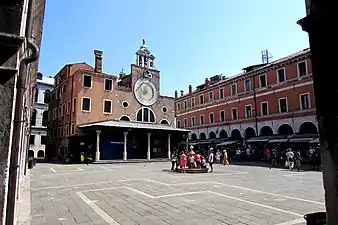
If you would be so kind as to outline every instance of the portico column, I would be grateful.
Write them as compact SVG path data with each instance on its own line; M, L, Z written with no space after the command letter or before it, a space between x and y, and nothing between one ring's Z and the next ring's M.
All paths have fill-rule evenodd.
M123 132L124 136L124 147L123 156L123 160L126 161L127 159L127 138L128 132Z
M187 133L186 138L186 150L190 151L189 150L189 136Z
M168 142L167 140L168 147L167 145L168 149L168 159L171 159L171 134L168 134Z
M96 149L95 160L97 163L100 159L100 136L101 130L96 130L97 137L96 140Z
M147 160L150 160L151 146L151 133L147 133L148 144L147 149Z

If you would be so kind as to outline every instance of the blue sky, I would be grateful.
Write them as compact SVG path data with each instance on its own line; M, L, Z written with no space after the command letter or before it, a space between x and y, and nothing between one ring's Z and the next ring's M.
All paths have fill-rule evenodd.
M117 75L123 67L126 72L130 72L130 65L135 59L135 54L141 43L142 37L146 40L148 47L156 57L155 65L161 72L161 94L173 96L174 89L187 91L189 83L194 87L203 82L205 78L221 73L227 77L239 73L244 67L261 62L261 50L268 49L275 59L308 47L308 37L295 22L305 16L305 4L303 0L172 0L123 0L47 0L39 69L45 76L54 76L65 64L75 62L86 62L92 65L94 61L93 50L99 49L104 51L103 60L103 68L104 72Z

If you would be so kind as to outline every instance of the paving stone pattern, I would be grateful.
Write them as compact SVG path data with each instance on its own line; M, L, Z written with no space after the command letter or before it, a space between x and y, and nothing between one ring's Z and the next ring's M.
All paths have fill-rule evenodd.
M31 172L31 224L64 225L101 225L105 224L126 225L160 225L164 224L193 225L203 224L208 225L219 224L238 225L300 225L306 223L302 219L303 214L324 210L324 194L322 186L321 173L317 172L291 172L287 170L245 166L227 166L215 165L215 173L203 174L186 174L172 173L168 171L169 163L154 163L83 165L38 164Z

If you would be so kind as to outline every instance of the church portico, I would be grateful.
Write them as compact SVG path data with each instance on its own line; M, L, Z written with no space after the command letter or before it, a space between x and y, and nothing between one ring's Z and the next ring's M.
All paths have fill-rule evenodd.
M86 124L79 126L85 136L87 146L96 146L95 151L89 150L84 154L91 155L95 155L95 161L97 162L101 160L122 160L126 161L129 159L144 159L148 160L162 158L166 158L170 159L171 150L175 143L178 143L184 140L188 143L186 137L188 137L189 130L176 128L166 125L125 121L110 120L96 123ZM96 134L96 138L92 137Z

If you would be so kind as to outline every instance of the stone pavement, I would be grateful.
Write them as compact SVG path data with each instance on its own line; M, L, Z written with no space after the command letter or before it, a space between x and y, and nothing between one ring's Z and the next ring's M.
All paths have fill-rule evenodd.
M271 169L256 167L231 165L227 167L216 165L214 173L204 174L186 174L172 173L168 171L169 163L113 164L71 165L39 164L31 171L31 224L36 225L44 224L51 225L57 224L68 225L99 225L108 224L133 225L137 224L146 225L177 224L196 225L200 224L211 225L227 224L232 225L297 225L304 224L303 215L311 212L324 210L324 192L322 187L321 172L292 172L282 169Z

